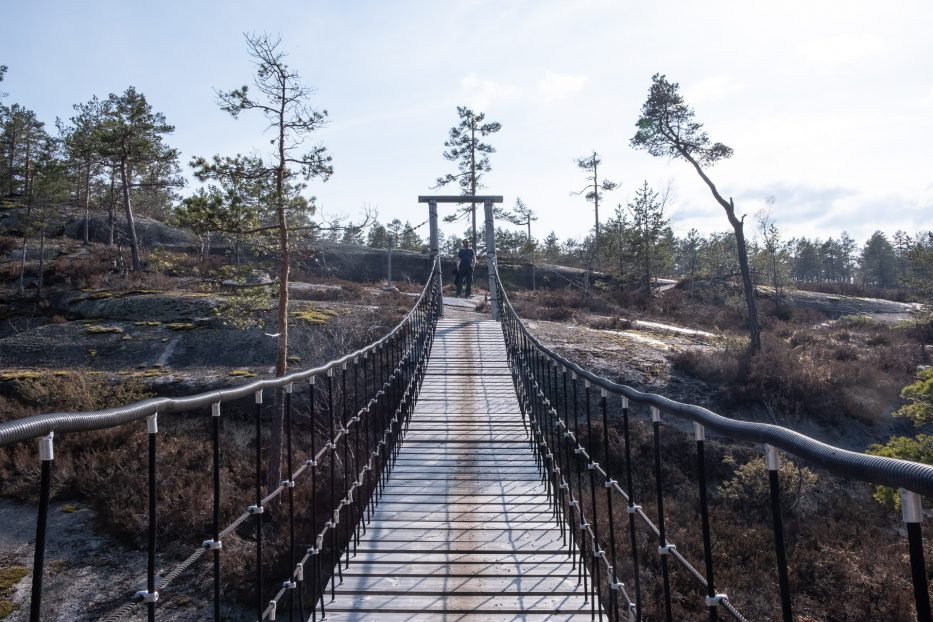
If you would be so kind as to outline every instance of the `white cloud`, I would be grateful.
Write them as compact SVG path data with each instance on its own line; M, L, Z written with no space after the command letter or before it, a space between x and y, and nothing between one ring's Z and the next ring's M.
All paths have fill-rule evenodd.
M495 103L517 99L521 94L521 90L516 86L489 80L483 80L475 73L471 73L460 80L461 90L465 92L465 99L469 105L478 111L485 111Z
M799 46L798 51L806 62L816 63L835 66L876 57L885 48L882 39L875 35L867 34L841 34L822 38L815 38Z
M691 104L708 102L720 100L742 89L741 85L732 80L728 75L721 74L706 78L689 86L684 89L684 99Z
M545 77L537 83L537 91L540 96L546 100L557 100L564 99L575 93L580 92L583 88L587 79L585 75L569 75L559 74L549 70L545 72Z

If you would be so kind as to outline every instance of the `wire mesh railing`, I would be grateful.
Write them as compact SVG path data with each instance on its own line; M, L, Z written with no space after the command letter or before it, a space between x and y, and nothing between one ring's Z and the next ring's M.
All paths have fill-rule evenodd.
M43 620L42 603L49 506L51 497L55 439L65 434L134 425L144 421L147 429L146 544L147 551L145 588L128 595L127 602L105 616L105 620L125 620L142 605L150 622L156 619L157 603L172 583L206 556L211 561L213 620L221 620L224 540L252 526L254 579L253 606L258 620L276 620L278 612L287 610L289 619L314 620L325 617L327 582L338 578L358 545L392 467L422 382L442 302L436 264L412 310L387 335L362 349L318 367L246 385L179 398L157 398L95 412L43 414L0 423L0 448L38 438L41 466L29 622ZM160 575L156 571L159 525L159 418L173 413L210 418L211 498L202 500L211 505L210 538L197 545L189 556ZM225 484L221 467L222 405L251 397L254 401L252 503L225 527L221 525L221 501ZM263 402L271 396L282 411L284 432L283 451L287 477L276 486L263 487L263 431L268 414L263 414ZM268 571L276 572L264 547L264 521L284 521L288 569L281 581L269 580ZM312 539L301 543L296 526L296 487L305 486ZM307 390L311 424L306 433L296 434L294 396ZM299 466L295 459L298 445L307 457Z
M903 520L906 526L916 617L921 622L933 622L923 549L921 495L933 496L933 466L863 454L834 447L780 426L731 420L701 407L642 392L595 375L551 350L532 334L515 311L496 270L494 282L495 294L512 373L522 410L531 424L533 445L555 514L569 529L571 553L580 560L581 579L594 604L594 614L615 621L645 619L644 603L646 591L641 570L648 560L641 558L637 538L656 538L656 563L660 568L660 606L656 616L669 622L675 617L671 598L689 598L672 592L671 573L678 567L701 593L702 605L711 621L718 620L721 612L740 622L746 620L729 597L716 589L714 552L711 535L705 438L707 428L732 442L754 443L763 450L767 467L780 618L786 622L793 620L793 600L789 583L781 501L779 449L839 476L900 489ZM664 416L692 424L700 539L702 543L701 571L669 540L665 522L664 449L662 445L662 420ZM635 498L632 427L633 405L650 411L655 515L650 517ZM593 457L610 455L609 399L620 402L623 486ZM627 514L628 543L617 529L616 512ZM627 550L629 575L622 581L620 552ZM585 564L591 580L582 572Z

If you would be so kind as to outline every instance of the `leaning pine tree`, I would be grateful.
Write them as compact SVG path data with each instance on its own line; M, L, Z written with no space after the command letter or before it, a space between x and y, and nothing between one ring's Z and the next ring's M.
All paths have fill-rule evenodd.
M716 200L724 209L736 236L738 258L747 310L751 352L758 352L761 348L761 339L754 285L749 265L746 243L743 229L744 217L736 217L733 200L724 198L704 170L704 166L709 166L732 155L732 149L721 143L711 143L702 125L694 120L694 112L679 93L679 84L668 82L663 74L655 74L637 124L638 130L630 142L633 147L646 150L650 155L685 160L691 164L708 187Z

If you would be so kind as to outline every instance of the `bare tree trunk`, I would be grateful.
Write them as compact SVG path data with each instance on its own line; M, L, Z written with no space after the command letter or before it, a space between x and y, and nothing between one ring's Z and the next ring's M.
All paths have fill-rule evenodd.
M279 221L280 266L278 314L278 335L277 339L276 376L280 377L285 375L287 368L288 344L288 315L290 259L288 229L285 208L285 198L284 177L286 169L285 138L285 104L286 100L285 85L283 82L281 104L278 127L279 166L276 175L276 208ZM269 459L267 477L269 491L277 487L282 478L282 461L284 414L284 403L281 390L277 394L273 410L273 419L270 429Z
M115 244L116 208L115 193L115 172L113 167L111 167L109 200L108 215L108 246L113 247Z
M748 317L748 323L751 351L756 352L761 351L761 339L755 288L750 271L746 245L743 228L743 221L736 218L734 212L734 206L730 198L729 204L731 209L727 210L727 215L736 235L738 260L742 279Z
M27 223L24 228L22 244L21 248L22 252L20 271L18 289L18 293L22 296L24 293L24 283L25 269L27 257L27 243L28 235L26 227L28 227L28 222L30 215L30 208L27 208Z
M25 270L27 258L27 244L29 229L31 225L32 213L32 206L33 202L31 192L27 196L27 208L25 220L23 227L22 253L20 271L18 291L20 295L24 295L24 284Z
M125 213L127 220L128 236L130 241L133 271L137 273L142 272L142 267L137 236L135 228L135 222L130 200L129 177L127 164L124 159L120 165L120 170L122 186L122 196Z
M90 197L90 181L91 173L90 166L87 166L85 173L85 207L83 231L83 245L89 245L89 219Z
M750 341L750 349L753 353L761 350L761 338L755 289L749 266L746 244L743 229L743 219L739 219L735 216L734 203L731 198L727 201L721 195L715 185L705 173L699 163L688 152L681 150L681 155L692 164L702 179L710 189L714 197L724 209L736 235L737 251L747 310Z
M39 267L37 281L36 300L40 299L42 291L43 285L44 261L44 245L46 234L45 222L43 225L40 237L39 262Z

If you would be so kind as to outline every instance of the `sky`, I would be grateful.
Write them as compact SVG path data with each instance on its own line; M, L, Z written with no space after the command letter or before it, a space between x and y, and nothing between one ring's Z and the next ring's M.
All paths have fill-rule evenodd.
M876 230L916 232L933 228L933 4L929 0L878 2L811 0L804 2L557 0L360 1L284 0L274 3L223 1L149 2L0 0L0 64L8 65L4 102L26 105L51 127L56 117L69 118L72 104L136 86L176 129L167 142L181 150L185 171L191 156L269 151L269 137L259 116L232 118L217 107L215 91L251 83L254 70L245 50L244 31L279 34L290 65L316 91L311 104L328 112L329 123L312 139L328 148L336 171L328 182L312 181L309 189L327 215L358 218L365 205L377 210L382 223L397 217L418 225L428 217L417 195L456 192L432 189L435 179L455 168L441 156L449 128L457 123L456 106L468 105L503 127L487 140L496 148L483 193L503 195L508 208L519 197L540 215L532 234L542 238L552 229L561 238L584 236L593 226L593 206L574 194L587 183L574 160L597 150L603 161L601 170L621 187L607 194L599 214L604 222L618 204L626 205L642 182L672 190L668 211L675 233L727 231L725 214L687 162L653 157L628 145L654 73L662 73L676 83L711 137L734 148L734 156L707 171L723 195L732 197L750 235L772 196L771 217L785 236L834 237L845 230L860 241ZM444 232L457 235L463 227L443 224Z

